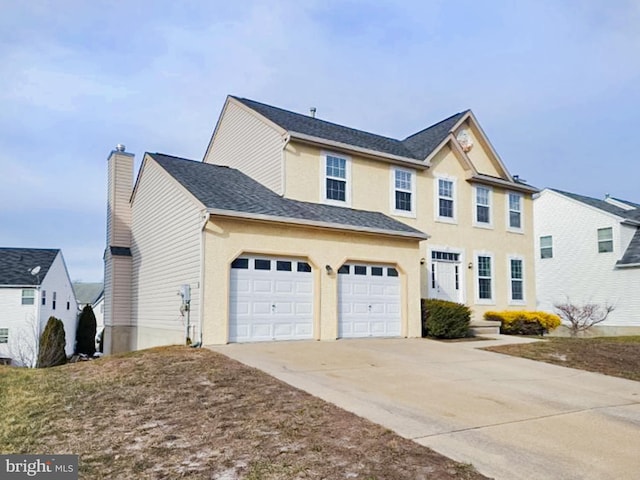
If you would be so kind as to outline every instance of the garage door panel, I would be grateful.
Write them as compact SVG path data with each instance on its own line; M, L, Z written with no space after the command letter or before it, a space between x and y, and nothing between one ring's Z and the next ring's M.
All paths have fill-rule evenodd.
M340 337L399 336L401 332L401 288L396 268L370 265L349 265L342 266L338 272L339 310L339 318L338 333ZM356 271L361 274L355 276Z
M266 257L243 257L233 262L230 276L231 280L229 302L229 342L244 342L301 339L310 339L313 335L313 276L309 264L291 259L270 259Z

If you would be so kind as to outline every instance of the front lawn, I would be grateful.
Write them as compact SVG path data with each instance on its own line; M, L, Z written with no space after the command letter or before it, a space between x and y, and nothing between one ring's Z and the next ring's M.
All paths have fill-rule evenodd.
M508 345L486 348L487 350L584 370L640 381L640 336L577 338L549 337L542 341L533 343Z
M34 370L0 367L0 453L61 454L80 454L80 479L342 479L485 479L470 466L457 463L386 429L294 388L263 373L208 350L182 347L167 347L42 370Z

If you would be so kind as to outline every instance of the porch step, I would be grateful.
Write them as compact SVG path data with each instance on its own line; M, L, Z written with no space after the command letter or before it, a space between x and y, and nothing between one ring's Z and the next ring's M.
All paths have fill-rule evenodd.
M501 322L497 321L477 320L473 320L470 325L470 329L474 336L497 335L500 333Z

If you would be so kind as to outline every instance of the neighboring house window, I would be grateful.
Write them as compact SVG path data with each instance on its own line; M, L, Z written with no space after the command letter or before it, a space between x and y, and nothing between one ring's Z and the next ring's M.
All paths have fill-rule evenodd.
M478 291L478 298L481 300L492 300L492 257L483 255L477 255L477 269Z
M22 305L34 305L35 303L35 290L33 289L23 289L22 292Z
M522 195L513 193L508 193L508 203L509 227L512 229L522 229Z
M57 293L55 292L53 292L52 307L53 310L57 309L56 308Z
M474 189L476 193L475 198L476 209L475 207L475 219L476 223L485 226L491 225L491 211L490 207L491 197L491 189L484 187L478 186Z
M438 216L440 219L455 220L455 184L453 180L440 178L438 181Z
M328 154L325 157L325 199L327 200L348 203L348 168L349 170L348 159Z
M600 253L613 252L613 230L610 226L609 228L601 228L597 230L598 236L598 252Z
M552 236L540 236L540 258L544 259L547 258L553 258Z
M66 306L67 310L70 310L70 303L71 302L67 301Z
M7 328L0 328L0 344L4 344L8 343L9 329Z
M44 290L42 290L41 298L41 302L44 307L46 304L46 291Z
M523 261L522 259L512 258L510 261L510 271L511 293L511 300L517 302L524 301L524 290Z
M393 209L395 213L408 214L415 212L415 173L409 170L393 168L392 173Z

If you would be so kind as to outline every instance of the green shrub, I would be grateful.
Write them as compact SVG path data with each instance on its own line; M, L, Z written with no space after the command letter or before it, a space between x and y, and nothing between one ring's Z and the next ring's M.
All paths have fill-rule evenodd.
M49 319L44 330L41 335L39 342L39 346L37 368L45 368L65 364L67 359L65 349L66 340L65 335L64 325L62 321L52 316Z
M96 350L95 346L97 325L95 315L91 306L90 305L86 305L80 314L76 335L76 343L75 354L84 354L91 357L95 354Z
M423 336L449 339L458 338L462 338L470 336L470 322L471 310L465 305L444 300L426 299L422 299L422 314Z
M541 311L489 311L484 314L484 320L497 321L501 321L500 333L504 334L519 335L536 335L541 336L558 327L561 323L560 318L556 315Z

